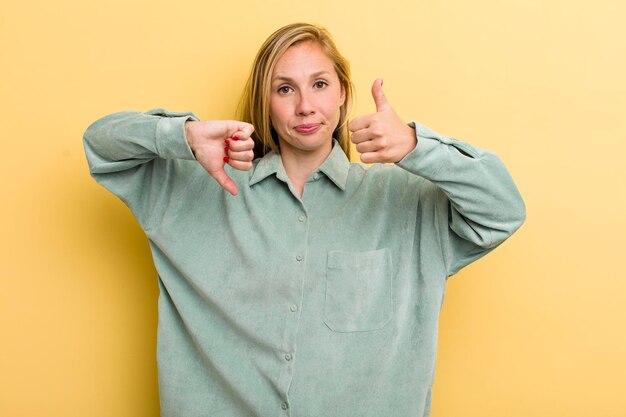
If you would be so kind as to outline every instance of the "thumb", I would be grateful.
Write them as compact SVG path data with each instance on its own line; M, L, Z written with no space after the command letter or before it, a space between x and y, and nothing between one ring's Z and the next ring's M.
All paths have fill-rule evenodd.
M385 111L391 109L391 107L387 100L385 95L382 89L383 81L382 79L376 79L373 84L371 91L376 107L377 112Z
M238 189L236 184L228 175L223 168L218 169L220 170L213 171L209 173L221 187L227 191L234 196L237 195Z

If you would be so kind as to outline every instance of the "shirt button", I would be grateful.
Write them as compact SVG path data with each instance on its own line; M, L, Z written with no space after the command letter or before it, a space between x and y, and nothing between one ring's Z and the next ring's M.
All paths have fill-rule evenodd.
M290 308L291 313L292 312L296 312L297 311L297 307L296 305L292 305Z
M303 260L303 256L301 255L297 255L296 258L297 261L299 262Z
M298 218L298 219L300 222L304 222L305 218L305 217L304 215L300 215Z
M289 361L292 359L292 355L290 354L286 354L285 357L286 360Z
M313 178L314 180L318 180L319 179L319 175L318 173L314 173Z
M284 411L285 410L288 408L288 404L285 402L284 401L281 405L281 407Z

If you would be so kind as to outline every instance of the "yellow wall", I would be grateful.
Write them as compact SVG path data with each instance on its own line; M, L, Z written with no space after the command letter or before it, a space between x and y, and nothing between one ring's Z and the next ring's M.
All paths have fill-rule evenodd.
M3 1L0 10L0 193L0 416L158 416L158 400L155 355L157 283L146 240L126 207L89 178L81 141L82 132L94 119L117 110L161 108L194 111L203 118L230 118L254 54L264 38L281 25L295 21L317 22L328 27L351 62L358 91L357 115L374 110L368 89L375 77L384 76L387 96L402 117L420 121L443 133L495 151L505 160L528 205L528 222L507 244L450 280L442 317L432 417L625 416L624 377L626 370L626 275L623 237L626 232L626 97L626 2L615 0L344 1L190 1L59 0L26 2Z

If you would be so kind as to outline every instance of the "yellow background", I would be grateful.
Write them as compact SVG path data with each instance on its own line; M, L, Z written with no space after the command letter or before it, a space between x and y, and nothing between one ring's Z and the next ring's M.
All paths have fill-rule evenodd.
M0 416L30 416L158 416L158 398L155 355L157 282L146 239L125 206L90 178L82 147L82 134L91 121L114 111L160 107L178 111L191 110L203 118L231 118L253 57L261 42L278 27L298 20L326 25L351 63L358 94L357 116L375 110L368 88L376 77L383 77L386 95L400 116L499 153L517 182L528 206L528 221L516 235L495 252L450 279L442 316L432 417L626 416L626 280L624 235L626 231L626 143L626 2L615 0L337 1L190 1L68 0L22 2L2 0L0 11L0 175L2 203L0 207Z

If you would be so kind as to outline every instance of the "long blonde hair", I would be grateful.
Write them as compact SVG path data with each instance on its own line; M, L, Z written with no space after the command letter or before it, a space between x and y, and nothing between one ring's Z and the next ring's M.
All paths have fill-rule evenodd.
M350 154L348 119L354 97L354 87L351 80L349 64L336 47L329 32L325 29L315 25L303 23L295 23L283 27L274 32L263 44L255 57L249 78L246 84L238 106L237 119L251 124L256 128L252 136L255 142L254 157L261 157L271 150L279 152L279 144L276 132L272 126L270 115L270 101L271 79L276 63L289 47L301 42L308 41L317 42L332 61L341 84L345 91L345 102L340 108L340 115L338 124L333 135L349 158Z

